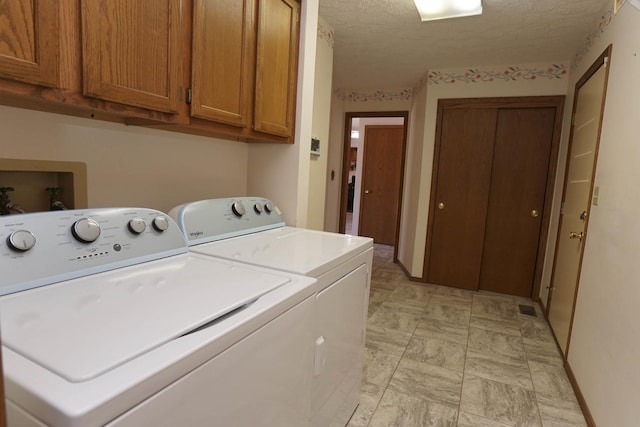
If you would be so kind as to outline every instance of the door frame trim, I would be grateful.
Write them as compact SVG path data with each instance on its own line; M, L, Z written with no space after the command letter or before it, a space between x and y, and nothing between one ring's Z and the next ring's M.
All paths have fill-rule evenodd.
M597 138L594 153L594 161L589 194L588 213L585 223L585 234L582 243L582 248L578 263L578 270L569 325L566 348L563 355L565 362L568 362L568 354L570 347L572 331L582 266L584 251L588 238L588 227L591 210L596 171L597 167L602 128L608 85L613 44L609 44L608 46L576 83L574 89L574 96L571 117L575 114L578 100L577 94L582 87L602 66L606 67L600 116L599 118ZM574 126L571 122L567 152L567 156L565 162L565 169L561 202L565 199L571 149L573 145L574 133ZM556 272L557 254L560 241L560 227L562 218L559 218L556 239L552 271L549 284L551 287L554 282ZM547 303L545 309L545 316L548 322L549 313L552 300L552 291L547 294ZM551 330L557 342L553 328ZM608 58L607 62L604 58Z
M552 107L556 108L555 120L550 152L542 220L536 258L531 296L533 301L538 301L542 277L550 221L557 164L564 112L565 95L555 96L503 97L487 98L474 98L442 99L438 100L431 185L424 259L422 277L426 279L428 275L431 250L434 215L436 202L435 198L439 165L440 147L442 135L443 112L448 109L473 108L525 108L530 107L535 108Z
M347 185L348 181L349 165L348 166L349 151L351 147L351 140L350 136L351 122L353 118L372 118L399 117L404 119L403 144L401 164L401 176L399 192L399 199L397 217L397 224L394 248L393 261L397 261L401 215L402 211L406 154L408 130L409 124L409 111L376 111L374 112L346 112L345 117L343 137L342 170L340 198L339 233L345 234L346 222L346 213L348 194L348 189Z

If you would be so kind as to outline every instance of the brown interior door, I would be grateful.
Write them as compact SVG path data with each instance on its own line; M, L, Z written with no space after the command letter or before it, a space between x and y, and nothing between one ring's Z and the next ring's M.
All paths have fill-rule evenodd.
M398 214L402 174L402 161L404 142L404 125L370 125L365 127L363 159L363 178L359 220L358 235L372 237L376 243L395 245L396 241Z
M531 296L541 226L542 222L550 154L553 139L556 111L555 107L545 108L511 108L498 110L487 218L479 288L492 291L527 297Z
M441 114L439 155L437 161L437 176L430 255L427 278L428 282L470 289L477 289L480 274L485 225L491 174L491 168L497 109L473 108L464 109L447 109Z

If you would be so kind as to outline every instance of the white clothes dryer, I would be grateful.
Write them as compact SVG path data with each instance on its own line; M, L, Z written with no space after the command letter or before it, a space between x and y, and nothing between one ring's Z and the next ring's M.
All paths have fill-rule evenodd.
M202 200L178 206L169 212L183 231L192 252L296 274L300 274L317 279L315 299L315 342L314 371L309 412L309 425L323 427L331 425L344 426L358 405L362 375L362 363L373 252L373 241L369 238L310 230L286 226L280 211L272 201L257 197L238 197L234 198Z
M154 210L138 208L118 208L62 211L0 217L0 319L8 426L180 426L301 426L307 424L313 365L313 321L317 280L189 252L181 231L167 215Z

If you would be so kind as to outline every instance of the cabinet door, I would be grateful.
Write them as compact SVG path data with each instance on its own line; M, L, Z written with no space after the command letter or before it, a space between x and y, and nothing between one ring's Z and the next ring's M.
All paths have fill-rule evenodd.
M81 4L82 24L83 82L85 95L101 99L164 112L176 112L178 108L181 77L182 70L179 52L181 37L181 0L83 0Z
M254 0L196 0L194 6L192 75L192 93L191 116L244 127L248 127L254 68L253 62L254 48L254 34L255 4Z
M59 7L58 0L0 0L0 77L35 84L49 86L57 86L59 81Z
M254 129L261 132L287 137L292 136L294 123L296 90L298 45L299 31L299 3L293 0L258 0L258 11L255 102L254 121Z

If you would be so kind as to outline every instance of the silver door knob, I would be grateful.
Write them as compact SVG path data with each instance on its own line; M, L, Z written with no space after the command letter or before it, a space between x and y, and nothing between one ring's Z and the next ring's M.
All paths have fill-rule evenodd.
M365 190L365 194L369 194L369 190Z

